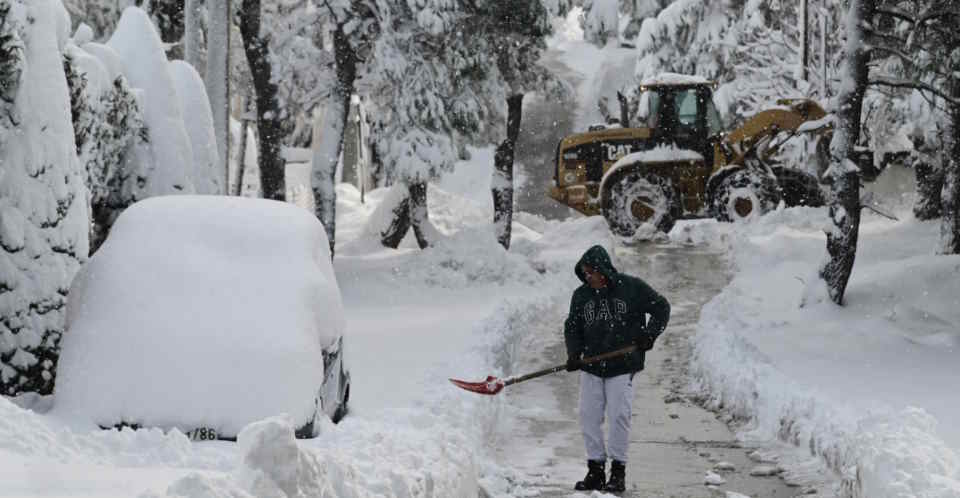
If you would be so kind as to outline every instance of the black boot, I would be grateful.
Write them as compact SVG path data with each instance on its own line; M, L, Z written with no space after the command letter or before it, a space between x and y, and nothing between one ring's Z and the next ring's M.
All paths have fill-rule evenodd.
M605 476L605 461L601 460L587 460L588 472L583 480L576 483L575 486L575 490L583 491L586 490L602 490L604 486Z
M603 490L609 492L621 492L625 491L625 463L615 460L613 460L611 464L610 478Z

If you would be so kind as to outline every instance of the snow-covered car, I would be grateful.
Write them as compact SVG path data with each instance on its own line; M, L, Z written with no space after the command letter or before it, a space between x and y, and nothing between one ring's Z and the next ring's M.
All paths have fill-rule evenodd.
M106 241L77 275L70 289L67 308L67 330L63 338L54 399L55 409L106 428L127 426L178 429L193 439L233 439L246 424L282 413L291 417L299 437L314 437L318 417L327 416L337 422L346 414L351 381L344 359L344 311L324 228L312 214L294 205L268 200L213 196L163 196L140 201L127 209L118 219Z

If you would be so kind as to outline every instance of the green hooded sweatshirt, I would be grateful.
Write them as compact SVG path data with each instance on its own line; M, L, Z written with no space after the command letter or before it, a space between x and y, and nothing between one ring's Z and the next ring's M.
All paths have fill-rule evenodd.
M612 264L609 255L602 246L596 245L586 251L576 266L575 272L583 284L574 291L571 301L569 314L565 322L564 334L568 357L578 359L612 351L636 344L641 346L638 351L616 358L581 367L585 371L604 378L641 371L644 365L645 350L650 348L655 340L664 330L669 320L670 308L668 301L641 279L618 272ZM584 263L603 274L607 280L607 287L595 290L589 286L581 269Z

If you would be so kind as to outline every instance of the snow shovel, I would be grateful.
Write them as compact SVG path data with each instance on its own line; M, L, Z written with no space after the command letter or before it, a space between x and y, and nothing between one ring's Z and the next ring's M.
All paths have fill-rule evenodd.
M476 382L471 382L455 379L449 379L454 385L471 392L487 395L494 395L499 393L504 387L521 382L562 371L566 369L566 364L562 364L556 366L519 376L512 377L505 379L500 379L493 376L488 376L484 381ZM580 365L585 365L594 363L621 356L636 351L637 347L632 345L621 349L606 353L582 359Z

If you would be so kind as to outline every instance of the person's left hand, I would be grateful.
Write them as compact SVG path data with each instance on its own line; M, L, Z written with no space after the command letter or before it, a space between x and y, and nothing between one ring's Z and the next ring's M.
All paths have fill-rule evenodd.
M655 339L644 331L638 337L635 343L639 351L647 351L652 350L654 345Z

